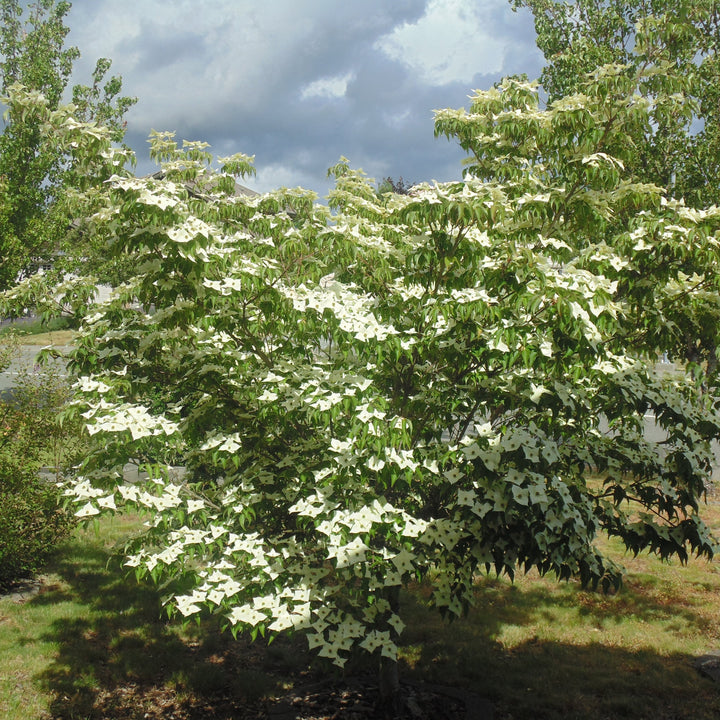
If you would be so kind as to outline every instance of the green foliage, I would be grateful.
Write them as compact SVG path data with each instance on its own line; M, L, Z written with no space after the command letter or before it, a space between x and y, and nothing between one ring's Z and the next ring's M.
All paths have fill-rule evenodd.
M71 231L74 194L66 191L74 186L75 174L67 156L47 138L41 116L34 111L18 112L13 103L6 100L5 126L0 138L0 289L12 286L20 275L34 272L39 264L57 262L62 250L68 261L88 256L89 242L76 246L84 239ZM26 7L17 0L2 0L0 7L1 30L0 35L0 91L4 98L14 86L37 94L51 111L57 108L68 83L74 62L81 55L76 47L63 47L69 28L64 22L72 3L53 0L39 0ZM81 119L108 125L113 140L120 141L124 134L123 116L136 100L120 96L122 81L116 75L103 84L111 62L103 57L96 65L91 86L77 85L73 90L76 116Z
M250 197L234 194L234 175L253 171L250 157L223 158L217 172L205 143L177 144L171 133L153 133L150 144L161 171L148 178L133 178L121 169L100 186L88 183L86 228L106 240L108 256L131 259L135 271L108 301L94 306L79 282L61 293L85 318L70 364L79 375L74 413L95 440L78 476L66 487L79 519L120 511L150 513L150 525L126 548L126 566L162 585L170 614L218 613L232 631L270 637L285 631L304 631L311 647L341 667L357 648L394 661L403 624L397 590L420 577L433 585L428 602L445 617L461 617L474 601L477 574L536 570L610 589L620 584L621 570L596 542L602 533L614 536L634 554L646 549L662 557L712 556L717 546L697 513L713 464L712 442L720 433L716 376L702 352L677 374L656 370L657 353L692 341L708 349L699 330L718 312L720 209L693 209L635 173L639 138L653 132L660 108L674 108L674 77L660 54L645 63L603 66L584 78L578 91L541 108L535 84L514 77L472 97L470 109L438 112L435 132L456 139L469 154L464 180L379 196L372 182L343 158L329 172L336 180L326 208L300 188ZM116 165L109 134L16 92L18 112L34 106L89 175ZM643 423L649 412L667 438L660 444L646 440ZM130 483L122 472L128 462L137 462L148 477Z
M50 223L56 218L63 228L62 238L68 253L56 258L51 271L32 274L20 283L13 284L0 300L0 316L5 317L20 317L29 308L34 308L37 315L46 323L52 318L82 315L95 300L98 282L107 281L118 283L130 272L132 260L119 254L112 258L104 251L109 227L92 221L95 214L101 212L104 199L103 183L115 174L128 174L124 167L130 154L126 149L113 145L113 129L90 122L80 122L75 117L75 107L62 105L53 109L42 94L14 84L4 99L10 114L44 129L37 155L49 153L65 158L68 166L63 179L66 184L60 201L50 208L45 219ZM83 273L81 280L65 271L73 269ZM68 219L70 215L74 218L70 226Z
M720 106L717 101L720 82L717 49L720 43L720 17L715 0L612 0L606 3L595 0L509 0L515 8L526 7L534 14L537 43L547 62L541 77L543 87L551 101L579 92L587 74L605 65L614 64L624 67L628 78L641 68L653 67L654 71L643 79L638 89L640 95L655 102L651 112L652 126L631 135L633 162L631 168L641 179L664 186L672 196L684 198L694 208L720 203L720 193L717 182L720 153Z
M718 293L718 210L693 211L625 171L632 134L652 123L649 104L634 98L652 67L632 76L612 65L594 74L579 93L540 110L535 85L512 79L473 97L470 111L440 111L436 131L458 139L471 155L465 180L378 199L372 183L344 159L333 168L332 215L300 190L250 197L228 195L202 144L177 145L166 133L152 136L153 152L164 164L153 178L114 177L107 185L106 209L92 220L112 228L110 252L133 256L137 275L86 319L72 362L80 376L78 409L97 442L68 491L83 519L118 510L151 512L151 526L127 548L127 565L164 585L170 611L188 617L205 610L221 614L233 630L261 636L301 629L320 654L343 666L353 647L394 659L403 623L396 601L398 587L422 576L434 585L430 601L445 617L461 616L472 602L476 574L534 569L608 588L619 584L621 571L594 543L602 531L619 538L633 553L648 549L663 557L713 554L716 545L696 513L713 460L710 443L720 432L714 392L693 373L669 375L654 370L656 352L684 335L675 313L694 321ZM642 423L650 410L668 437L662 446L645 440ZM149 475L147 482L124 482L121 468L137 459ZM188 472L181 478L168 466L179 458ZM589 468L601 473L601 483L587 479Z
M105 78L111 67L111 61L107 58L99 58L92 75L92 86L79 85L73 86L73 104L76 108L75 113L76 118L88 122L92 122L109 127L112 131L112 139L116 142L120 142L124 139L126 124L124 117L128 110L137 102L136 98L121 96L122 86L122 80L120 76L113 76L105 82Z
M688 205L699 208L720 203L720 192L716 179L720 170L720 106L717 101L720 82L717 48L720 43L720 18L715 1L623 0L600 2L593 0L512 0L514 7L528 7L534 14L538 45L548 61L540 80L551 102L586 92L588 73L605 73L601 81L610 95L622 87L638 108L627 114L636 117L621 139L625 147L611 146L609 137L603 144L605 151L624 162L624 168L639 181L661 185L669 196L683 199ZM675 304L678 316L672 320L685 330L665 347L675 358L704 363L709 374L717 371L717 332L720 309L712 288L708 288L700 304L683 311L680 296ZM692 253L684 257L684 274L697 277L701 289L708 280L702 273L702 264L694 267ZM608 63L616 68L611 83L602 67ZM664 252L677 256L680 251L666 245ZM578 124L577 113L567 113ZM575 130L587 132L580 123Z
M57 107L70 77L74 61L80 57L78 49L73 47L64 49L64 42L69 30L64 20L71 6L70 1L40 0L29 5L27 18L23 18L25 7L16 0L3 0L0 9L2 16L1 48L3 60L0 66L2 73L2 89L4 93L12 83L20 83L30 88L43 92L52 106Z
M404 195L409 194L413 186L413 183L409 183L401 176L395 181L392 177L388 176L382 182L378 183L378 188L377 193L379 197L386 193L394 193Z
M13 358L17 352L18 344L16 335L11 328L3 329L2 339L0 342L0 372L4 372L9 366Z
M0 588L6 587L16 580L32 574L41 569L56 546L75 524L72 515L62 508L60 492L52 476L39 477L40 467L49 467L59 473L64 467L77 460L82 446L80 425L76 422L60 426L56 416L70 398L68 382L49 366L43 372L22 371L13 389L0 403ZM3 337L0 346L5 359L0 365L6 367L15 351L15 343Z

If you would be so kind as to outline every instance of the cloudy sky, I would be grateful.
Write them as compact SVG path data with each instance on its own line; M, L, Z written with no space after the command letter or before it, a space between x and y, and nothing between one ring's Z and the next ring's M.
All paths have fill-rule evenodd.
M475 88L488 88L503 75L525 72L533 78L539 74L542 58L535 46L531 15L512 11L507 0L75 0L67 21L72 30L67 41L79 47L83 57L76 65L74 82L87 82L97 57L113 59L112 73L123 75L125 94L139 97L128 117L128 142L138 154L138 173L151 171L146 139L150 130L175 130L177 139L206 140L218 156L241 152L256 156L257 177L246 182L260 192L282 186L303 186L324 196L328 188L326 170L343 156L378 180L390 176L412 182L460 177L462 152L451 142L433 137L433 109L466 106L468 94Z

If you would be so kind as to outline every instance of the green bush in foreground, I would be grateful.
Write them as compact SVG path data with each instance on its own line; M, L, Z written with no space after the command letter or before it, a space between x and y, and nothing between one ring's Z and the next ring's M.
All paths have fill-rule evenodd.
M9 481L8 468L3 463L0 496L0 537L2 541L0 548L0 590L10 585L16 580L29 576L41 569L59 539L65 537L72 524L70 516L59 508L55 488L26 473L15 474L16 482Z
M67 400L69 389L63 377L51 368L46 367L40 372L23 371L19 376L13 390L0 400L0 590L16 580L31 575L40 569L60 539L64 538L73 525L73 518L61 508L56 484L38 473L41 467L50 466L59 470L77 447L79 436L71 425L62 427L56 421L58 412ZM7 364L12 354L13 340L4 342L0 357Z

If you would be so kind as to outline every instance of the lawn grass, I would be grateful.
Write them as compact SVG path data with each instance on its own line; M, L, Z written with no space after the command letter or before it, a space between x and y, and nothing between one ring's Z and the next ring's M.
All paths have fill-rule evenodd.
M0 598L0 719L12 720L164 718L172 715L172 704L209 717L240 717L239 708L256 706L262 696L283 691L278 676L265 671L269 655L261 644L251 647L234 641L229 633L221 633L213 622L185 627L167 621L162 612L159 594L150 587L136 585L112 559L111 546L138 525L136 519L116 519L102 522L100 533L81 531L61 548L49 572L43 578L39 592L32 588ZM284 661L283 650L274 648L270 661L273 667Z
M64 329L63 330L47 331L30 335L24 335L19 333L20 340L22 345L43 346L51 345L56 347L67 346L72 344L77 333L74 330Z
M0 336L12 334L18 337L21 345L45 346L49 345L60 346L72 344L76 331L70 328L67 318L56 318L44 324L40 319L31 321L19 320L0 328Z
M534 573L517 577L513 584L504 579L486 578L478 584L477 603L467 618L447 626L416 602L405 635L404 655L410 671L427 680L457 684L470 689L495 703L498 719L587 720L624 718L655 720L716 720L720 715L720 686L699 675L692 665L693 659L713 650L720 650L720 562L693 559L684 567L679 561L665 562L645 554L635 557L625 555L618 544L604 543L608 552L628 570L621 591L610 595L582 590L577 582L561 583ZM705 519L717 535L720 531L720 503L715 502L706 508ZM418 597L430 590L418 588Z
M477 602L467 618L448 625L426 607L427 587L414 587L403 599L408 627L403 636L401 674L412 679L462 687L492 701L498 720L616 720L712 720L720 716L720 688L692 668L692 659L720 646L720 563L694 560L685 567L646 556L625 558L617 547L608 547L628 569L624 588L611 596L585 591L573 582L561 584L534 574L518 577L515 583L488 577L478 583ZM0 596L0 716L5 720L180 718L264 718L264 699L333 669L311 664L301 639L250 644L221 633L212 623L182 628L163 619L158 593L129 580L109 558L111 545L138 525L135 519L104 520L98 533L83 531L63 547L37 594ZM720 503L706 507L706 521L720 532Z

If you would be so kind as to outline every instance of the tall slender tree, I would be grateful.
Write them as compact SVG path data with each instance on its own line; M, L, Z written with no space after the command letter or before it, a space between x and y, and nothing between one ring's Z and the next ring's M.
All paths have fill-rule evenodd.
M632 135L637 148L633 170L641 179L659 184L672 195L698 207L720 203L720 189L716 181L720 167L720 106L719 102L720 67L716 52L720 42L720 5L714 0L509 0L514 8L528 8L534 16L538 46L547 61L540 80L550 102L578 91L587 73L607 64L623 65L628 75L639 68L654 66L656 71L646 79L639 93L654 102L652 133L641 129ZM646 29L640 36L637 31L640 26ZM637 38L642 37L642 47L637 46Z
M66 194L61 191L69 178L67 158L47 142L39 115L32 113L17 113L12 105L7 108L0 143L0 288L10 287L21 274L27 274L39 262L46 261L57 253L68 234ZM69 28L65 21L72 4L63 0L38 0L26 7L18 0L0 0L0 89L4 97L12 86L19 85L43 95L49 108L57 108L67 89L74 62L81 56L77 47L64 47ZM114 140L121 141L124 133L124 116L136 99L121 96L122 80L117 75L105 80L112 61L102 57L96 64L91 85L76 85L71 93L81 119L100 122L112 129Z
M660 186L669 196L697 209L720 204L720 80L720 62L716 53L720 42L720 4L713 0L509 0L515 8L526 7L534 14L537 43L547 62L540 78L549 104L561 98L583 91L588 75L610 65L617 67L617 82L625 82L641 73L634 101L648 104L650 122L627 128L628 146L620 152L626 170L638 180ZM718 328L720 324L720 302L704 302L702 313L685 306L683 312L676 311L674 321L684 329L678 340L665 347L675 356L690 362L702 361L708 376L718 371ZM699 268L688 261L684 269L688 276L696 275Z

